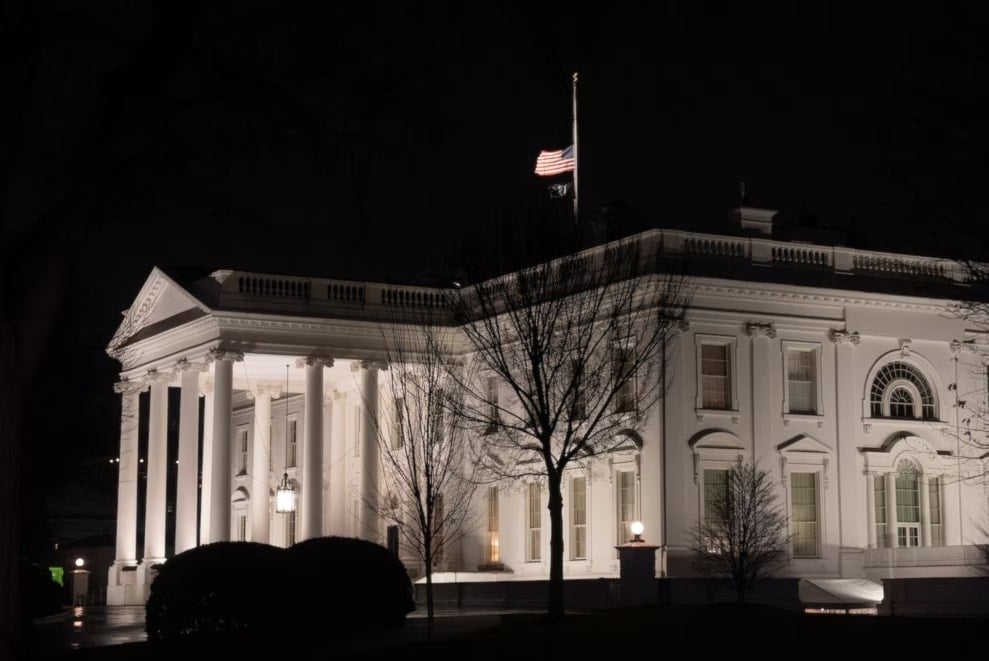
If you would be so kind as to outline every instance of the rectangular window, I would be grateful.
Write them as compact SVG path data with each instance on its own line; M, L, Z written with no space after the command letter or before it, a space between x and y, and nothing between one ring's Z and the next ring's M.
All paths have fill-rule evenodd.
M486 378L486 385L487 415L488 421L485 433L492 433L497 429L499 420L499 396L498 381L497 377L491 376Z
M354 442L354 457L360 457L361 441L361 410L360 406L354 406L354 429L355 433Z
M730 389L730 352L727 344L701 344L701 353L702 409L731 409L732 401Z
M793 557L817 557L819 554L817 486L817 473L791 473L790 477L791 487L791 502Z
M817 396L817 350L790 348L787 352L787 368L788 412L814 414L818 413Z
M297 467L297 420L289 419L288 426L286 444L286 468Z
M528 485L527 502L527 561L533 562L541 560L541 517L542 513L541 500L541 489L539 483L533 482Z
M399 556L399 526L394 524L386 526L386 547L390 553L397 557Z
M633 537L630 527L636 516L635 471L622 471L617 474L617 489L618 535L618 544L628 543Z
M587 400L583 382L582 363L574 360L571 364L571 376L574 382L574 389L572 403L571 419L575 421L585 420L587 417Z
M237 537L238 541L247 541L247 518L246 514L238 514L237 523Z
M571 484L571 523L570 538L571 560L583 560L587 558L586 539L586 477L573 477Z
M612 347L612 373L616 388L614 405L617 412L627 412L634 411L635 407L636 387L635 376L632 372L634 364L634 356L632 347L622 345Z
M887 516L885 475L873 475L874 487L875 517L876 533L876 542L878 548L883 548L887 546Z
M488 492L488 560L491 564L500 562L499 508L499 492L498 487L489 487Z
M719 519L720 504L727 496L729 471L725 469L705 469L703 478L704 500L704 512L705 522L709 525L715 524Z
M297 515L296 511L287 512L286 527L286 546L293 546L296 542L296 527Z
M939 477L929 477L929 487L930 545L937 547L944 546L941 502L940 483Z
M914 472L901 472L896 474L896 519L899 524L920 522L920 504L918 484L918 474Z
M438 389L434 392L429 394L429 405L430 411L428 424L430 425L428 431L431 436L433 443L441 443L443 438L445 421L444 418L444 393L442 389Z
M238 430L239 442L239 453L238 474L246 474L248 470L249 438L249 430L246 428L242 428Z
M392 450L397 450L403 448L405 444L404 426L405 422L404 398L397 397L394 401L394 426L392 440Z

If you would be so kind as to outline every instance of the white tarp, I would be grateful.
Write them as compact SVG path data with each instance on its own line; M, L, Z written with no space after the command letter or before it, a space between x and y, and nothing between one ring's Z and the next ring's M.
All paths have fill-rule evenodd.
M849 607L860 606L875 606L882 602L884 597L884 590L881 584L865 579L802 579L799 584L799 594L801 602L806 605L844 605Z

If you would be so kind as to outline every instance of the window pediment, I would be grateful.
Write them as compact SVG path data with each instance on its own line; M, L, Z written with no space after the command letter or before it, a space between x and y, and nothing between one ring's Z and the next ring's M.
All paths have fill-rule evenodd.
M953 464L950 458L951 454L945 455L940 453L926 440L920 437L905 433L891 435L880 448L876 449L869 448L861 450L868 472L895 472L902 459L911 460L925 473L941 474L953 471Z

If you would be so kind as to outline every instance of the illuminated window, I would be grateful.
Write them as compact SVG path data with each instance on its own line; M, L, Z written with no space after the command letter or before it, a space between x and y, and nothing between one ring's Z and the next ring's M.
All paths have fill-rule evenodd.
M541 489L539 483L533 482L528 485L527 498L527 561L533 562L541 560L541 517L542 513L541 498Z
M433 506L432 534L433 546L432 558L434 566L443 559L445 549L444 522L445 514L444 509L443 494L436 494Z
M876 539L878 548L883 548L887 546L887 517L886 494L886 482L885 475L874 475L874 491L875 513Z
M570 509L571 519L570 539L571 559L576 560L583 560L587 558L587 548L586 525L587 520L586 477L574 477L571 481L571 505Z
M291 511L286 514L286 546L293 546L296 542L296 533L297 511Z
M790 413L815 414L819 413L818 406L818 349L800 346L796 347L787 347L785 355L787 380L785 397L786 401L786 411Z
M286 467L297 467L297 419L289 419L286 443Z
M618 543L623 544L629 542L633 536L630 529L631 523L636 520L636 508L635 475L634 471L619 471L616 476L618 525Z
M405 419L404 398L397 397L394 401L394 427L392 439L392 449L395 450L403 448L405 443L405 428L404 430Z
M488 540L487 549L488 560L491 564L500 562L499 508L499 492L498 487L489 487L488 492Z
M920 545L920 507L919 474L912 462L906 461L901 461L895 480L896 516L897 545L901 547L915 547Z
M939 477L931 477L928 479L929 501L930 533L930 545L937 547L944 546L943 528L941 504L941 485Z
M882 367L874 378L870 392L870 400L871 416L876 417L933 420L937 419L935 395L928 382L916 367L904 362L892 362Z
M704 469L703 475L704 514L705 522L709 525L715 525L720 517L720 506L728 495L728 489L729 469Z
M733 404L731 389L731 352L728 344L702 343L701 348L701 406L705 409L731 409Z
M818 500L817 473L795 473L790 473L791 493L791 525L793 557L819 557Z

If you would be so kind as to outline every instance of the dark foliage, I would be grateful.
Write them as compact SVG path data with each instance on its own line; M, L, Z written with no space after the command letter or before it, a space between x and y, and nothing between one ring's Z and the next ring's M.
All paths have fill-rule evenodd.
M165 642L220 635L247 635L263 637L279 623L275 619L281 605L275 599L275 584L284 571L284 550L270 545L248 542L219 542L198 547L177 555L161 566L151 586L151 593L146 606L146 627L149 640Z
M161 566L152 586L146 609L146 625L149 642L217 639L281 640L287 635L296 638L340 639L355 631L400 626L415 607L410 579L404 565L382 546L355 538L327 537L307 540L288 549L252 542L223 542L204 545L177 555Z
M34 562L22 560L20 564L20 585L22 592L21 612L24 619L28 620L55 614L61 611L63 599L63 588L53 580L50 571L44 567Z
M330 536L310 539L296 544L287 550L287 558L294 576L290 586L286 586L283 598L294 604L307 605L293 614L305 633L342 638L351 632L370 628L402 626L407 614L415 609L412 583L404 564L383 546L356 538Z

